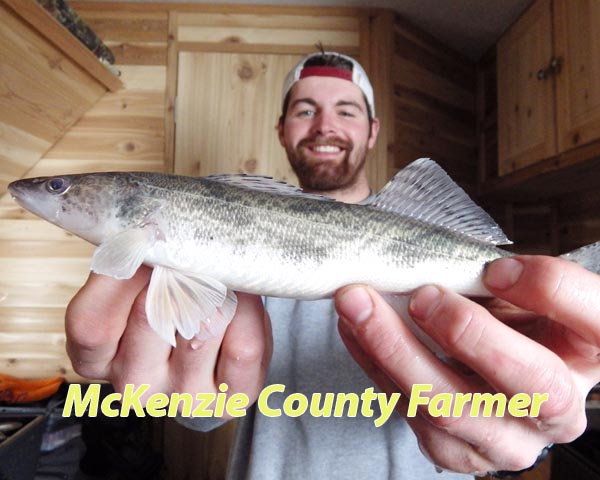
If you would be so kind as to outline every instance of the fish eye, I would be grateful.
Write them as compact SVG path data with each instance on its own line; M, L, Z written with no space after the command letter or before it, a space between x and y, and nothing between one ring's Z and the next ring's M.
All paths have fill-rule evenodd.
M55 177L48 180L46 184L46 188L50 193L58 195L63 194L67 191L70 185L67 180L59 177Z

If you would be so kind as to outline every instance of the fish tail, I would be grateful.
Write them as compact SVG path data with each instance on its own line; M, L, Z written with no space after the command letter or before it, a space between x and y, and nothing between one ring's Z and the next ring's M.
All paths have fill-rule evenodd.
M596 242L582 247L562 255L559 257L578 264L588 270L597 274L600 274L600 241Z

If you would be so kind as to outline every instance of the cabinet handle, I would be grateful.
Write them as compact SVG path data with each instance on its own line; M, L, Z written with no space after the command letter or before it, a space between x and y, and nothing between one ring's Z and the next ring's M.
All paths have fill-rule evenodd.
M560 72L562 64L562 57L553 57L550 62L546 69L540 69L537 73L537 80L546 80L551 76Z

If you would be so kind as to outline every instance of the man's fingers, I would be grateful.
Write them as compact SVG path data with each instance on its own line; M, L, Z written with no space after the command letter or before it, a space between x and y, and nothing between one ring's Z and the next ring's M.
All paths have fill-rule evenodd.
M272 351L272 335L269 316L264 307L260 297L253 295L238 293L238 309L225 334L221 348L216 371L216 384L226 383L230 394L242 392L252 399L256 398L263 386Z
M373 360L372 357L365 353L353 335L349 326L343 320L338 323L338 329L342 340L348 351L354 359L368 376L376 383L381 390L388 395L398 392L399 388L383 371ZM406 392L401 392L401 402L407 398ZM405 414L406 409L398 411Z
M138 296L148 283L151 271L148 267L142 267L130 280L118 280L102 275L91 273L86 283L70 302L65 315L65 326L67 334L67 351L77 373L88 378L105 378L108 374L108 367L116 353L119 341L126 327L130 311Z
M447 354L465 364L478 373L493 387L510 395L522 392L531 393L543 391L551 387L550 382L562 379L570 386L571 380L567 367L556 355L541 345L522 335L496 319L483 307L453 292L434 286L428 286L420 289L412 296L409 311L416 323L438 343ZM546 372L553 372L553 379L547 378ZM557 379L556 372L561 372Z
M416 436L422 452L434 464L442 468L451 468L457 472L456 459L461 457L460 472L467 473L486 472L495 468L491 461L486 459L470 444L458 438L435 426L423 416L419 415L407 417L409 406L409 396L403 391L399 400L396 409L405 419L412 429ZM349 352L354 359L383 392L389 395L398 392L398 387L383 371L379 366L375 364L371 356L366 354L356 340L349 326L343 321L339 321L338 327L341 338Z
M485 271L484 280L486 285L494 295L527 310L543 315L554 321L561 323L597 347L596 355L600 354L600 328L596 319L600 317L600 277L571 262L557 258L538 256L520 256L498 260L490 264Z
M582 433L585 426L585 418L578 413L581 409L579 394L572 376L566 364L553 352L536 342L522 335L496 319L483 307L455 293L431 285L420 289L412 297L410 311L417 324L427 332L449 355L472 368L497 391L506 394L509 399L522 392L533 398L535 394L548 396L547 400L542 402L537 419L538 426L543 429L561 431L561 437L552 439L557 442L570 441Z
M408 327L398 316L391 306L384 301L371 287L350 287L343 289L336 294L336 305L341 321L345 322L362 351L378 365L403 392L410 392L414 383L432 383L442 390L449 391L458 386L466 390L470 385L464 381L460 386L461 379L453 375L449 367L441 363L432 352L417 340Z
M431 449L441 437L452 436L466 448L464 464L468 471L479 471L493 465L499 465L508 470L517 470L529 466L535 459L541 448L549 442L541 434L536 442L531 442L526 448L510 440L530 433L533 425L508 415L501 417L484 417L482 412L470 415L471 401L467 395L478 392L486 393L489 387L476 376L465 377L435 356L418 340L390 306L370 288L350 287L341 290L336 297L336 306L340 315L340 321L347 325L340 328L344 341L353 356L369 375L386 392L399 390L405 392L404 400L415 401L413 408L417 406L416 398L432 398L438 395L445 396L446 406L440 408L439 397L434 408L452 409L446 413L431 413L428 406L423 404L416 410L403 412L410 424L421 436L421 443ZM431 388L418 394L412 391L415 384L421 384ZM429 426L445 433L432 433L419 418L426 419ZM442 466L447 462L436 456ZM498 449L497 444L502 444L504 448ZM450 405L448 398L453 399Z
M117 351L111 363L109 379L117 391L123 391L126 384L132 384L136 386L146 383L150 387L144 396L148 396L161 390L169 379L168 364L172 349L170 344L158 335L150 326L147 319L145 308L147 288L143 288L131 307L126 327L120 339Z

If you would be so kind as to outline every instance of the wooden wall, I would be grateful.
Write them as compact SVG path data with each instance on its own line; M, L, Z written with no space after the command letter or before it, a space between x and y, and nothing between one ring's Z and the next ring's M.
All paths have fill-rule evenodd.
M78 8L82 16L115 52L124 87L120 90L107 93L65 133L46 139L46 148L51 147L27 172L26 177L105 170L140 170L165 171L164 135L167 34L167 13L114 14L110 11L90 12ZM0 348L0 372L27 377L63 375L72 380L77 379L66 356L64 346L64 309L88 275L92 246L22 210L5 194L0 200ZM73 83L72 88L77 94L73 105L64 104L65 110L80 111L84 106L85 91ZM63 96L56 98L50 88L44 95L49 102L61 102ZM38 143L25 136L24 148L34 148ZM39 121L48 129L56 127L50 119L44 118ZM67 65L56 75L75 75ZM22 161L12 148L8 159ZM52 79L44 78L51 88ZM0 49L0 55L6 54L6 49ZM23 168L20 177L29 168ZM14 88L20 87L15 79Z
M11 8L12 2L0 1L0 69L2 88L0 99L0 195L5 194L7 183L19 178L33 166L42 156L73 124L86 111L102 96L107 89L61 50L49 41L50 29L41 31L32 26ZM30 5L27 0L22 3L23 8L30 9L35 14L48 16L49 26L55 23L57 28L61 28L38 4Z
M475 70L473 64L443 45L433 37L420 31L396 14L393 21L393 53L392 76L394 111L394 169L400 169L414 159L424 156L431 157L443 166L451 177L471 193L475 192L477 179L476 159L477 155L475 128Z

